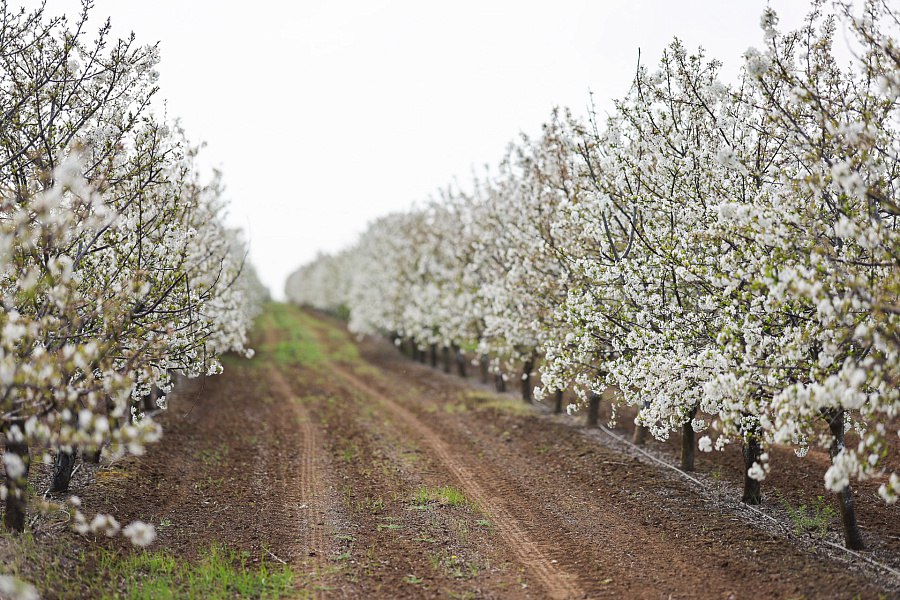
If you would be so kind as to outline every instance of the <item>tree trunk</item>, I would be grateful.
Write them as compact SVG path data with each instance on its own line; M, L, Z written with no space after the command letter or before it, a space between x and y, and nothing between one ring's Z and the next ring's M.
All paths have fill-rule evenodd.
M693 428L692 423L697 411L697 406L690 411L687 421L682 425L681 456L681 469L685 471L693 471L695 460L695 432Z
M837 493L846 547L853 550L861 550L865 547L856 519L852 487L848 484L844 489ZM832 412L828 419L829 427L833 437L830 453L832 460L837 456L844 447L844 410Z
M149 412L154 410L158 408L156 401L158 397L158 389L155 385L151 387L150 393L143 397L140 410L143 412Z
M533 353L525 362L523 366L522 387L522 398L524 402L532 403L532 389L531 374L533 370L535 359Z
M588 398L588 408L586 420L586 427L597 427L599 419L600 395L592 391L591 391Z
M443 372L449 374L451 371L451 361L450 350L448 346L444 345L442 348L442 354Z
M557 390L555 396L554 414L561 414L563 411L563 390Z
M636 445L644 445L646 442L648 432L648 428L639 424L635 423L635 429L633 435L632 442ZM644 401L644 408L648 408L648 403Z
M635 427L632 438L632 442L636 445L643 446L646 442L648 430L646 427L636 424Z
M479 361L481 376L481 384L489 384L489 360L487 355L481 355Z
M761 490L760 481L752 478L748 475L749 469L758 461L761 454L761 448L757 439L755 436L751 436L749 440L745 440L742 447L742 452L744 463L744 471L743 475L744 483L742 502L749 505L759 505L761 502Z
M27 444L15 442L7 442L5 452L18 456L23 462L25 466L24 474L17 478L13 478L7 473L6 478L7 496L5 504L4 525L7 530L16 533L24 533L27 510L27 481L30 464L30 457Z
M506 392L506 382L504 378L502 373L496 373L495 376L495 384L497 392L502 393Z
M436 368L437 366L437 346L434 342L430 346L430 363L431 367Z
M457 366L458 373L461 378L466 378L467 376L466 364L465 355L462 351L458 345L453 345L453 351L455 359Z
M83 448L81 452L83 462L88 463L95 464L99 464L101 459L102 447L97 447L96 449L92 448Z
M402 352L402 341L399 335L395 332L391 332L387 337L388 341L396 348L400 349Z
M77 453L77 449L73 447L71 451L58 450L56 454L51 482L50 488L50 492L57 493L64 493L68 492L71 477L75 464Z

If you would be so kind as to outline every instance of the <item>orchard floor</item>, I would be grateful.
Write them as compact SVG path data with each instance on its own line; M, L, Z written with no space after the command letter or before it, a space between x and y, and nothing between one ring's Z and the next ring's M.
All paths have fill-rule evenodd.
M580 416L556 416L468 380L412 362L382 340L356 341L329 319L282 305L270 305L258 324L255 359L227 359L225 373L181 388L161 418L165 438L145 455L79 471L72 487L91 509L110 512L122 523L138 518L156 524L159 537L153 546L187 563L197 562L214 544L246 553L250 566L288 567L294 576L287 598L384 598L900 598L900 576L872 562L900 571L900 506L886 507L874 498L875 483L856 489L860 521L869 549L858 556L841 551L835 502L820 489L827 455L813 452L803 461L776 450L759 512L739 504L739 452L700 454L691 480L663 463L676 464L677 441L649 443L640 451L627 443L628 428L585 430ZM78 578L41 582L40 548L51 548L59 565L76 570L103 569L92 557L97 545L80 540L50 516L34 520L31 551L17 561L19 572L37 583L45 597L84 597ZM130 580L110 583L109 593L125 596L142 575L135 572ZM135 552L117 541L100 540L98 545L121 556ZM14 542L0 540L0 558L8 559ZM46 486L45 474L35 469L35 489ZM800 506L812 522L801 524Z

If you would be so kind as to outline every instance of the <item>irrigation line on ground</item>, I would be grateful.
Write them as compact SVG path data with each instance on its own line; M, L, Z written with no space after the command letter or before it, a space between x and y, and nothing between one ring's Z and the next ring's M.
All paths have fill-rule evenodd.
M601 424L598 424L598 428L605 433L615 439L627 445L653 461L659 464L669 468L678 473L685 478L693 482L705 490L710 492L710 488L699 480L673 465L654 456L628 440L616 434L608 428ZM820 540L824 543L830 546L843 551L864 561L874 566L889 572L900 578L900 571L892 568L880 562L865 556L857 552L827 540ZM782 525L777 519L750 505L744 505L744 507L773 522L780 526Z

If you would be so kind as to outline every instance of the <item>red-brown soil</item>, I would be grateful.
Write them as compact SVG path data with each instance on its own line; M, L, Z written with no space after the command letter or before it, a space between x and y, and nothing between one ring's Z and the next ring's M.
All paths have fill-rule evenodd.
M112 512L122 523L136 518L163 524L156 544L188 559L214 541L291 564L297 573L297 597L348 598L889 598L900 595L900 577L866 562L875 561L900 571L900 512L873 499L872 484L857 489L858 514L870 549L858 556L841 551L836 518L823 540L795 531L784 505L823 495L821 456L799 460L777 450L759 513L739 504L740 456L735 452L699 454L693 480L657 461L676 465L677 439L636 449L620 439L629 437L627 426L614 431L582 428L579 417L558 416L409 360L382 340L352 341L335 321L282 307L297 326L302 342L319 348L308 360L284 358L277 350L288 338L263 318L256 359L229 361L223 375L182 387L163 416L165 439L146 453L98 470L83 469L72 486L93 509ZM37 536L60 526L47 521L37 524Z

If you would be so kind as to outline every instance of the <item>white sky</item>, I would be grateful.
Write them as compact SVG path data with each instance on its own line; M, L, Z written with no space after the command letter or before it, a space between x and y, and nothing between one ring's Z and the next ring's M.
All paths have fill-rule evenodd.
M725 63L726 78L736 73L742 53L750 46L763 44L758 18L768 3L776 9L785 28L800 24L809 3L805 0L673 0L519 1L261 0L96 0L92 19L95 30L108 15L118 37L134 31L142 43L161 42L160 97L167 101L169 115L180 117L191 139L209 143L201 158L206 165L222 167L231 204L230 223L244 228L250 240L251 258L271 292L281 297L286 276L321 250L335 251L351 243L372 219L424 199L456 178L467 184L473 169L496 164L518 132L536 133L554 105L569 106L581 115L593 90L598 108L605 110L628 89L640 49L643 63L655 64L672 36L679 36L690 50L699 45ZM48 14L73 13L79 0L48 0ZM24 0L26 6L35 7L38 0Z

